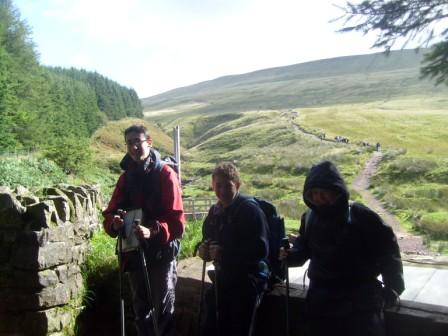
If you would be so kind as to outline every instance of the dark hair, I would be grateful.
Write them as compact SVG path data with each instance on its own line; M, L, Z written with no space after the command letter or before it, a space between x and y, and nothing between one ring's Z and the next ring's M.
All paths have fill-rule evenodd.
M134 132L139 134L143 133L147 139L150 139L151 137L147 129L144 125L133 125L125 129L124 134L125 139L128 134Z
M235 183L240 183L240 175L238 170L236 166L231 162L219 162L215 168L212 173L212 178L219 175Z

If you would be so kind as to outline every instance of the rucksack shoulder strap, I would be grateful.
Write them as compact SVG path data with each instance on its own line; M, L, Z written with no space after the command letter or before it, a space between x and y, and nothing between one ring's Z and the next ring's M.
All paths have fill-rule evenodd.
M250 203L258 205L257 201L252 197L247 196L239 194L237 202L238 203L234 204L234 210L233 208L230 214L230 217L233 218L237 215L243 205L243 204L247 204Z

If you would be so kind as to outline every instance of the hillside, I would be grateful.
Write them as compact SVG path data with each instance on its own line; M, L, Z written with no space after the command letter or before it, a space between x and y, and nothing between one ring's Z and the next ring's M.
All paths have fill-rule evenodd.
M175 89L162 94L142 99L145 116L158 116L181 112L199 113L216 112L234 112L251 110L278 109L317 106L375 101L419 94L432 96L440 94L445 96L448 91L445 86L436 86L428 80L421 80L419 70L424 51L417 53L413 50L392 51L387 57L383 52L367 55L350 56L328 59L262 70L239 75L227 76L185 87Z

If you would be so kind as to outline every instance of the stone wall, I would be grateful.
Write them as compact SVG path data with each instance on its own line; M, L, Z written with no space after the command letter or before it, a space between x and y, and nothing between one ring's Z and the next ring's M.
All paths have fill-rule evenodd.
M99 192L92 187L77 187L65 185L41 190L37 193L44 196L37 197L21 186L13 191L5 187L0 187L0 335L59 335L73 327L75 317L79 313L83 290L83 282L80 267L89 248L89 239L98 225Z

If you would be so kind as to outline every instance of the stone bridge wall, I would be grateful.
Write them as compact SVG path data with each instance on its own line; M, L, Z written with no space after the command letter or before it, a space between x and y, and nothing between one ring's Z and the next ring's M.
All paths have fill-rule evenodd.
M80 267L89 248L89 240L94 230L98 226L99 192L92 187L76 187L67 185L44 189L38 193L45 196L37 197L24 188L17 188L14 192L4 187L0 187L0 335L59 335L66 329L73 327L74 320L81 306L83 285Z
M306 322L305 315L305 297L307 289L295 284L290 286L289 309L289 333L286 332L286 309L285 286L281 284L265 297L260 307L254 332L254 336L278 336L289 335L300 336L305 335L304 327ZM385 311L386 336L448 336L448 307L426 304L402 300L399 309L393 308ZM176 310L178 334L184 336L193 336L198 335L197 323L200 303L202 262L199 257L182 260L178 265L178 279L176 299ZM204 287L208 287L210 283L207 276L205 276L206 283Z

